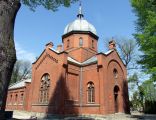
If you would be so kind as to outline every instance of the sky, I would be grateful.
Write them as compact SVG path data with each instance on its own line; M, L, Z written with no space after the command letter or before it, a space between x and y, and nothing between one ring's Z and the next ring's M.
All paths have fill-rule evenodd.
M78 13L79 4L78 2L76 3L71 5L71 6L72 7L66 8L62 6L57 9L59 10L55 12L49 11L47 10L42 7L38 7L35 11L36 12L31 11L27 6L23 5L21 7L17 15L15 23L14 37L15 41L17 56L18 59L30 60L32 62L39 56L44 49L45 48L45 44L49 42L53 42L54 44L55 49L57 45L62 43L62 36L65 28L67 24L68 24L75 20L76 18L77 13ZM85 19L95 27L97 31L97 35L99 36L98 47L98 51L100 52L105 50L105 40L109 38L116 37L122 37L130 39L133 38L132 34L135 33L135 22L136 18L132 10L129 0L82 0L82 7L84 16L84 20Z

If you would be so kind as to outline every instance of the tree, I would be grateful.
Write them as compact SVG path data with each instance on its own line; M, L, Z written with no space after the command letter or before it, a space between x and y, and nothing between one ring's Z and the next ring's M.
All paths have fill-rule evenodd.
M23 79L31 78L31 65L30 61L27 61L20 60L16 61L16 62L14 66L14 69L13 70L10 84L14 83Z
M125 65L128 70L131 69L135 69L138 68L134 65L136 65L136 62L138 58L137 59L137 54L138 54L136 50L138 49L138 47L135 40L134 39L120 38L119 38L115 37L117 38L113 38L111 39L115 41L117 50L121 58ZM109 45L108 44L110 39L106 39L108 40L105 40L106 47L107 49Z
M156 107L155 109L156 103L156 88L154 83L153 80L147 80L145 81L144 81L140 87L142 89L139 91L142 91L142 100L143 102L142 103L144 108L144 112L147 113L156 113Z
M136 42L132 39L117 39L116 42L120 56L121 56L121 58L125 64L126 68L129 69L133 69L137 67L132 63L136 63L136 58L135 60L136 56L137 52L136 54L137 45Z
M131 3L134 10L134 12L138 18L136 22L136 34L134 34L135 37L137 41L140 46L140 50L145 54L141 56L141 60L138 62L143 65L144 71L149 74L151 74L151 79L154 81L156 81L156 61L155 63L156 57L156 22L156 1L154 0L131 0Z
M140 97L139 92L140 91L135 91L132 96L131 101L130 100L132 110L140 110L140 109L142 106L141 101L139 95Z
M14 42L14 26L16 15L19 9L20 9L21 3L30 7L30 9L35 10L36 7L38 6L42 6L49 10L56 11L59 6L62 5L66 7L69 7L71 3L78 1L79 0L0 0L0 84L1 86L0 90L1 96L0 100L2 104L0 108L3 112L5 109L6 101L8 86L10 82L11 76L15 62L16 62L16 52Z
M139 85L139 83L138 85L139 81L138 76L136 72L135 73L130 76L129 75L128 82L130 86L129 86L131 91L135 89L136 86L138 89Z
M155 107L156 103L156 87L153 81L154 80L146 80L142 83L139 86L138 82L137 73L136 75L134 74L133 76L129 77L129 82L135 83L137 87L134 92L131 99L131 106L133 109L134 110L140 110L146 113L155 113L156 109Z
M131 91L132 92L133 90L133 94L132 94L130 102L131 102L131 108L134 110L141 110L141 108L145 108L143 106L143 95L142 86L139 85L139 80L138 75L135 71L135 73L129 76L128 78L129 88Z
M131 3L134 10L134 12L138 18L136 22L136 34L134 34L135 37L140 47L140 49L143 53L142 57L141 55L141 60L139 60L139 62L144 70L144 72L151 75L150 79L143 82L139 89L141 90L143 95L142 99L146 100L145 101L145 112L148 111L150 112L154 110L153 107L156 103L156 100L152 99L155 98L155 90L154 86L153 81L156 81L156 61L155 63L156 57L156 49L155 51L156 45L156 1L154 0L131 0ZM147 102L149 107L147 109ZM154 105L153 103L154 100Z

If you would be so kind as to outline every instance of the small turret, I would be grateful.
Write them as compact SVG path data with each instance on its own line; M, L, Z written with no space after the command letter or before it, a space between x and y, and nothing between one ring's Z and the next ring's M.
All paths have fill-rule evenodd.
M55 45L51 42L50 42L45 45L47 50L48 47L49 48L51 48Z
M116 49L116 44L114 40L113 41L113 37L112 40L109 41L109 50Z

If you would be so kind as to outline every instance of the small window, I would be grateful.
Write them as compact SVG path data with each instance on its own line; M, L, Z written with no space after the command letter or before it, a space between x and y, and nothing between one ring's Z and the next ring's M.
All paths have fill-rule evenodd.
M12 95L10 95L10 101L12 101Z
M118 73L117 69L114 69L113 74L114 74L114 78L117 78L118 77Z
M9 102L12 103L12 95L11 93Z
M92 40L92 48L94 48L94 40Z
M67 48L71 47L70 46L70 40L68 38L67 43Z
M21 97L21 103L23 103L24 99L24 94L22 92Z
M18 95L16 93L15 98L15 103L19 102L18 101Z
M93 82L89 82L87 85L87 91L88 103L94 103L95 101L95 92L94 83Z
M79 46L82 47L83 45L83 39L81 37L79 40Z

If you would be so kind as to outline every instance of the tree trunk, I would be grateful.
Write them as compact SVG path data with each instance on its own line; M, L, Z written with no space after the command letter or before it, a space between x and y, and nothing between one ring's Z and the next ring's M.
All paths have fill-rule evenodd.
M0 103L1 111L5 111L5 110L7 95L8 88L12 73L14 65L14 64L16 61L16 53L14 41L14 26L16 15L19 9L21 4L20 5L20 0L0 0Z

